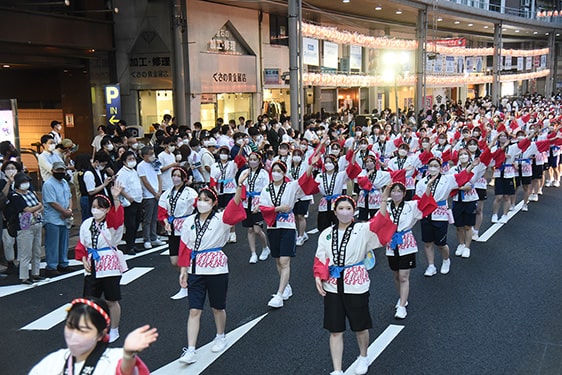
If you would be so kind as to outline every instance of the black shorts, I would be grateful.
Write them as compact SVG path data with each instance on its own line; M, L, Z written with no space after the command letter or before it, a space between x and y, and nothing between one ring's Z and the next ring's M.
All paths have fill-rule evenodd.
M262 212L252 213L250 210L246 209L246 217L247 218L242 221L242 226L246 228L250 228L254 226L255 225L260 225L260 227L263 223L263 217L261 213Z
M475 189L478 195L479 199L477 200L482 201L488 200L487 199L487 189L485 188L477 188Z
M452 211L455 223L454 224L455 227L473 226L475 225L476 217L477 201L469 202L459 202L453 201Z
M415 190L413 189L408 189L410 190L406 190L405 199L407 201L408 201L412 200L415 194Z
M103 293L103 298L108 301L118 301L122 299L121 295L120 284L121 276L115 276L100 278L96 278L92 275L87 275L84 279L83 297L91 296L92 297L101 298Z
M306 200L302 201L297 201L294 206L293 209L293 213L296 215L306 215L306 214L308 211L310 200Z
M213 309L222 310L226 308L226 297L228 286L228 274L208 275L202 275L188 274L188 292L189 308L203 310L204 303L208 292L210 305Z
M317 228L319 232L321 232L325 229L337 223L337 221L335 215L332 211L324 211L322 212L318 212L317 215Z
M515 193L515 178L503 178L499 177L494 179L494 185L495 195L514 195Z
M537 165L533 164L532 169L532 178L533 180L538 179L542 179L544 170L544 165Z
M531 183L531 176L524 177L518 176L517 175L515 184L516 188L522 185L530 185Z
M235 194L231 193L233 194L224 194L218 195L218 207L219 209L223 208L227 208L226 207Z
M169 256L178 256L179 252L180 241L181 237L179 236L174 235L170 235L168 236Z
M396 255L396 250L394 256L387 256L389 266L392 271L405 270L416 268L416 253L407 254L403 256Z
M344 332L346 329L346 317L349 322L352 331L357 332L372 328L372 321L369 308L369 292L361 294L326 293L324 300L324 328L331 332Z
M434 221L429 217L421 219L422 239L423 243L433 243L438 246L443 246L447 244L447 230L449 225L448 221Z
M271 251L271 255L273 258L288 257L296 257L296 229L285 229L281 228L277 229L271 229L271 228L267 230L267 234L269 245Z
M359 211L358 220L361 221L367 221L371 218L377 213L378 209L371 209L361 208L360 206Z

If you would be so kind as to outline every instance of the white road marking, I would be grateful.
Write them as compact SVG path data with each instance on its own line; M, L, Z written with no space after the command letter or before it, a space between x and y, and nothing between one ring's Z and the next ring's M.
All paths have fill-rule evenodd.
M169 249L161 253L160 254L160 255L165 256L169 256L170 254Z
M494 223L485 233L479 236L478 240L475 241L478 242L485 242L491 238L504 224L497 222L499 223ZM520 211L524 203L524 201L520 201L514 208L514 209L508 212L508 221Z
M266 313L226 334L227 346L222 352L214 353L210 350L214 343L212 341L204 346L197 349L197 362L189 365L185 365L176 360L152 372L153 375L175 375L181 373L185 373L191 375L197 375L203 372L207 368L242 337L247 333L269 313Z
M63 305L51 312L21 328L21 330L48 330L52 328L56 325L64 321L67 315L67 310L72 304L68 303Z
M313 229L306 232L309 234L315 234L319 232L320 231L316 228Z
M120 285L127 285L133 281L141 277L145 274L149 272L155 268L153 267L134 267L128 271L123 274L120 283Z
M370 366L376 359L394 339L401 331L405 327L400 325L389 325L377 338L368 348L367 352L367 356L369 361ZM355 374L355 368L357 364L357 359L343 374L348 375Z

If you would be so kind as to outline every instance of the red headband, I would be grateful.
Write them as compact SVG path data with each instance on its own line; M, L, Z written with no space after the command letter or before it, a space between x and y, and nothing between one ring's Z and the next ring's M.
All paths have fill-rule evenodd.
M356 207L356 203L354 199L350 196L346 195L341 195L335 199L334 204L334 208L336 207L339 200L346 199L350 200L352 204L354 210Z
M110 318L106 311L104 309L94 302L90 300L83 298L75 298L71 303L71 305L75 305L80 303L88 306L92 308L98 312L105 320L108 328L109 326L110 328L110 322L111 324Z
M108 197L105 197L107 196L100 194L98 194L94 196L94 199L99 197L100 198L104 199L109 205L111 208L111 202Z
M187 178L187 174L185 170L183 168L179 167L174 167L171 174L173 175L174 171L179 170L182 175L184 180L188 179Z
M205 187L201 189L200 192L205 191L206 191L210 192L213 196L216 202L217 200L218 202L218 198L216 193L213 189L206 187Z

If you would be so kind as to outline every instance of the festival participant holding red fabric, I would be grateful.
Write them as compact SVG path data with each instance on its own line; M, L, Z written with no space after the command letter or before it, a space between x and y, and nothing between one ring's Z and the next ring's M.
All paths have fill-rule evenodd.
M226 296L228 285L228 259L222 249L227 243L231 227L246 218L246 213L240 199L242 186L248 176L248 171L244 171L241 175L235 195L223 212L217 212L218 197L214 190L205 187L199 191L197 206L198 213L187 217L182 226L178 263L181 268L179 280L181 288L189 288L189 316L187 324L187 346L179 359L180 363L189 364L197 361L195 350L199 331L200 319L207 293L217 329L217 334L211 349L215 353L225 349L227 345L225 336L226 316Z

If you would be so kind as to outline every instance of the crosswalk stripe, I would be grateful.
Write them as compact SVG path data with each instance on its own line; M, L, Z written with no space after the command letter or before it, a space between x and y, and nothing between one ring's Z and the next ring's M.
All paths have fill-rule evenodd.
M161 253L160 254L160 255L165 256L171 255L170 254L169 249Z
M394 339L401 331L405 327L400 325L391 325L386 328L368 348L367 352L367 356L369 361L370 366ZM359 360L356 360L344 373L344 375L348 375L355 374L355 368Z
M478 238L477 242L485 242L491 238L504 224L500 223L494 223L487 231ZM514 209L508 212L508 221L520 211L524 203L524 201L520 201L514 208Z
M63 305L51 312L21 328L21 330L48 330L65 320L67 313L67 309L72 305L69 303Z
M123 274L120 283L120 285L127 285L137 279L141 277L145 274L149 272L155 268L153 267L134 267L128 271Z
M247 333L269 313L265 313L259 317L245 324L226 334L227 344L226 348L222 351L218 353L214 353L210 350L214 343L212 341L204 346L197 349L197 362L189 365L185 365L176 360L152 372L153 375L174 375L182 373L186 373L192 375L199 375L224 353L241 338Z

